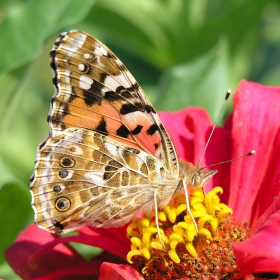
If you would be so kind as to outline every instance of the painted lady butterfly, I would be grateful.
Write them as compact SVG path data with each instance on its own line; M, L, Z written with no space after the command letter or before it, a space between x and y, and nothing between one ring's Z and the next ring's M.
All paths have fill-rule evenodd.
M46 139L39 145L36 160L35 171L31 178L32 207L35 213L35 223L40 227L54 233L65 233L86 225L97 227L117 227L128 223L141 209L147 214L155 208L157 228L158 227L157 209L166 206L171 199L184 189L189 213L190 213L187 186L202 187L217 171L206 172L186 162L179 162L172 142L159 117L137 82L123 64L108 48L95 38L83 32L74 30L60 35L50 53L50 63L53 70L53 81L55 89L48 118L48 122L51 130Z

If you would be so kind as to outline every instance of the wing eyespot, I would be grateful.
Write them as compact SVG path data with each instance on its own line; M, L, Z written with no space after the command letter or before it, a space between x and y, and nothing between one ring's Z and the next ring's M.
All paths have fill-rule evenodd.
M60 160L60 166L62 167L66 167L70 168L75 166L76 163L75 160L69 157L62 157Z
M51 66L53 70L53 83L55 87L55 93L51 103L51 108L48 118L51 130L48 139L40 145L36 160L36 169L34 175L31 179L31 192L33 199L33 207L36 211L37 215L35 219L40 226L56 232L69 231L73 229L73 218L78 225L90 224L88 220L81 220L71 211L79 207L83 210L85 205L84 217L91 215L95 209L102 207L110 207L107 202L111 189L118 187L128 191L122 191L120 196L128 199L124 202L115 201L121 205L119 209L103 210L95 215L95 224L103 225L106 220L106 226L121 225L129 215L136 212L143 202L144 197L140 196L134 201L134 193L137 194L140 187L145 190L151 187L150 182L158 182L157 179L166 178L168 174L177 175L177 156L171 140L155 110L137 82L123 64L108 48L93 37L81 31L71 31L61 35L57 40L50 54ZM41 196L38 203L36 195ZM44 213L43 218L38 215Z
M57 185L56 184L53 188L53 191L58 194L59 192L60 194L62 190L61 186Z
M55 203L55 206L58 211L63 212L67 211L71 206L71 202L68 198L64 197L60 197L62 198L58 198Z
M68 171L64 170L60 170L59 172L59 176L63 179L67 177L68 175Z

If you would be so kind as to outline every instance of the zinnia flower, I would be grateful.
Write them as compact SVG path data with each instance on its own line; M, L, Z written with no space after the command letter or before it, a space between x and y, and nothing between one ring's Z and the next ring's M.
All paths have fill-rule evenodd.
M55 236L32 225L20 234L14 244L5 251L7 260L16 273L24 279L101 279L144 279L141 273L147 277L147 271L157 279L177 279L181 269L188 269L202 259L201 253L204 253L205 271L195 278L182 277L182 279L220 279L215 275L208 275L210 261L205 256L205 249L212 256L218 252L234 269L227 274L227 279L241 278L246 279L275 279L280 272L280 123L280 87L268 87L243 80L234 96L234 109L222 128L217 127L200 165L204 166L245 155L253 149L258 152L252 157L217 166L218 172L205 188L206 197L201 200L206 206L209 195L214 199L207 211L216 203L214 214L218 222L209 222L212 218L198 225L200 229L204 228L212 234L209 238L201 233L203 242L194 242L195 246L185 244L187 238L178 237L170 246L169 251L165 252L162 248L152 249L151 244L143 245L140 229L153 223L153 219L142 220L136 217L128 226L120 228L99 229L87 227L81 228L76 235L61 237ZM174 113L159 113L175 145L179 158L190 162L197 163L210 133L212 125L206 112L202 109L190 108ZM104 253L87 260L68 243L75 242L103 248ZM219 240L225 241L220 231L223 227L226 237L229 230L229 225L234 226L230 228L231 241L226 245L229 251L222 250L212 245L213 235L219 231ZM172 219L168 216L170 211L175 213L174 224L182 212L175 210L182 205L178 198L169 208L163 210L160 219L164 225L164 218L169 226ZM139 220L142 224L138 228L135 236L131 235L132 245L126 235L134 230ZM149 266L149 261L164 256L156 265L160 267ZM181 233L183 229L176 224L168 228ZM200 200L200 195L194 192L191 199ZM168 240L173 233L162 232L162 239L166 235ZM217 263L217 269L225 269L224 264ZM170 269L171 263L174 275L166 274ZM223 190L221 196L216 195L222 190L213 186L220 186ZM155 242L149 236L148 243ZM232 208L233 215L228 214ZM184 221L189 217L182 216ZM219 214L225 209L226 213ZM184 262L187 258L188 264ZM126 259L133 263L128 263Z

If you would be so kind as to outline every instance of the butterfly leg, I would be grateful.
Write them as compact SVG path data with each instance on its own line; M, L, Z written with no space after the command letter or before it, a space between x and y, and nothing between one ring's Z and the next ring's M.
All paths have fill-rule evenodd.
M183 179L182 184L183 182L183 187L185 192L186 202L187 211L189 214L192 220L196 230L197 233L198 231L198 227L196 222L191 212L189 198L188 190L186 184L186 183Z
M159 226L158 211L157 196L157 191L155 191L154 194L154 203L155 211L154 209L155 213L155 220L158 236L160 242L164 249L165 246L161 238L160 230Z

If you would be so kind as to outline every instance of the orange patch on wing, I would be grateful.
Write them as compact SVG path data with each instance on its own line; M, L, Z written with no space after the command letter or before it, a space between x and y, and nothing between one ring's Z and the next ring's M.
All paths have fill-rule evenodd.
M68 104L68 110L70 113L63 118L63 122L67 124L71 124L75 126L82 127L94 130L98 125L103 117L108 116L112 118L108 118L107 122L110 126L114 125L115 127L121 125L120 121L114 119L119 119L119 115L118 113L111 104L105 101L102 101L100 106L98 105L87 106L82 98L77 98L72 102Z
M154 124L151 120L149 116L142 112L137 111L123 116L124 122L127 126L129 130L133 131L136 127L138 125L140 125L144 128L142 128L140 133L134 136L137 140L137 142L153 155L155 155L157 151L161 148L161 139L158 131L151 135L146 132L149 130L150 126ZM155 145L157 145L157 148L155 148Z
M122 121L120 120L120 116L118 112L113 105L108 102L103 100L100 105L87 106L84 101L84 100L80 98L76 98L73 102L68 104L68 110L71 112L63 118L63 122L68 128L75 126L90 129L94 131L102 132L97 129L102 119L106 123L105 127L109 137L124 144L132 146L136 148L141 149L130 134L127 138L123 138L117 135L117 129L122 125Z

